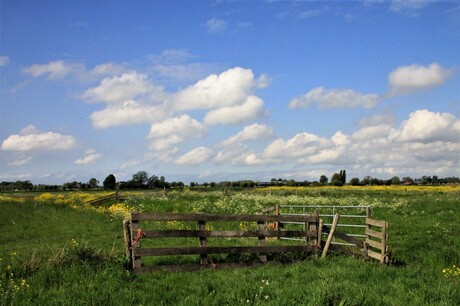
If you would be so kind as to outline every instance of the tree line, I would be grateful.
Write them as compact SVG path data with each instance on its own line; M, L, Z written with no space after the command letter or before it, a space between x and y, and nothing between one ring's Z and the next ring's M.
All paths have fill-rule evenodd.
M187 185L180 181L176 181L168 182L164 176L150 175L145 171L139 171L132 175L132 179L125 181L117 181L113 174L109 174L100 185L100 181L95 178L91 178L88 182L82 182L74 181L65 183L61 185L48 185L42 184L34 185L30 180L22 181L8 182L6 181L0 182L0 191L51 191L74 190L119 189L159 189L182 188L186 186L193 188L248 188L274 186L293 186L291 187L310 186L316 187L325 186L342 186L347 184L354 186L385 185L433 185L460 184L460 178L455 176L442 178L435 175L431 176L423 176L419 178L403 177L394 176L389 179L380 179L367 176L361 179L357 177L353 177L347 183L347 177L346 170L341 170L332 175L330 180L326 175L321 175L318 181L300 181L292 179L273 178L269 181L265 182L250 180L227 181L215 182L206 182L200 183L192 181Z

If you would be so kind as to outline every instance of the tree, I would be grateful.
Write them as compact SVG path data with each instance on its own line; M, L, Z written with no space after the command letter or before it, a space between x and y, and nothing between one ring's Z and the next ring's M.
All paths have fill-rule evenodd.
M355 177L356 178L352 178L350 181L350 185L354 186L358 186L360 183L360 182L359 178Z
M341 177L341 173L334 173L331 179L331 184L334 186L343 186L342 178Z
M97 179L93 178L91 178L88 183L88 184L90 187L91 188L98 188L99 186L98 187L99 181Z
M116 186L116 179L114 175L112 174L111 174L107 176L103 182L103 185L104 189L110 189L114 190Z
M328 183L328 179L325 175L321 175L319 182L324 185L326 185Z
M148 179L148 175L147 172L143 171L138 171L137 173L133 175L132 180L136 185L142 186L146 183Z
M391 180L391 185L400 185L401 183L400 178L398 176L394 176Z

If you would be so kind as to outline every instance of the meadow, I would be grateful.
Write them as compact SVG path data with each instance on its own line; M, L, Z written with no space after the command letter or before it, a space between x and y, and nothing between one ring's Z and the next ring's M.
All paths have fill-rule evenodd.
M185 189L168 191L123 192L124 202L112 202L96 208L84 202L109 194L106 192L10 193L0 194L0 301L1 305L86 305L90 304L179 305L460 305L460 186L411 186L347 187L334 188L269 188L238 190ZM244 267L236 269L215 269L193 272L161 272L135 275L128 269L124 251L122 220L128 216L131 209L146 212L201 212L238 214L255 213L274 204L291 205L370 205L373 209L373 218L389 221L389 236L390 262L387 266L343 253L330 253L326 259L313 258L252 268Z

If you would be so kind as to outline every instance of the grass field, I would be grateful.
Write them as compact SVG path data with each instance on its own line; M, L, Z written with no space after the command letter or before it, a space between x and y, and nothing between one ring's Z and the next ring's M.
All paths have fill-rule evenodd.
M89 193L6 194L0 195L0 305L86 305L91 304L178 305L460 305L460 187L416 187L396 188L279 188L231 191L226 195L221 191L190 190L163 192L131 192L122 194L126 199L124 203L112 203L96 209L84 204L88 200L101 196L107 193ZM255 268L222 269L193 272L161 272L134 276L126 267L121 223L130 209L152 212L254 213L274 204L305 205L372 205L374 218L389 221L389 246L392 261L391 265L380 265L376 262L341 254L331 254L325 259L309 259L284 265L271 265Z

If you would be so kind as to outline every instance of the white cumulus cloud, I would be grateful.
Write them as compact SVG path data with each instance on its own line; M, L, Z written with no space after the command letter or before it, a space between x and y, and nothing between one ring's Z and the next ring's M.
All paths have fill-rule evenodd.
M174 109L179 111L183 110L204 109L210 109L219 107L239 105L245 102L248 96L250 96L258 85L258 81L254 79L254 75L251 70L238 67L226 70L219 75L213 74L180 91L171 98L169 102Z
M244 129L236 134L230 137L221 143L221 145L226 146L232 145L238 143L250 140L254 140L267 139L273 137L274 133L273 129L263 124L256 123L251 125L244 127Z
M203 137L207 132L207 127L198 121L192 118L189 115L185 114L178 117L170 118L158 123L154 123L151 127L148 137L149 138L154 140L151 146L153 150L162 150L167 148L174 144L182 142L188 139L194 139Z
M166 115L163 108L160 106L146 106L132 100L128 100L120 104L110 105L106 108L99 111L93 112L90 116L92 123L95 128L106 128L114 126L144 123L149 123L155 120L162 120Z
M194 149L179 157L175 162L176 164L183 165L194 165L201 164L207 162L211 158L213 154L213 150L209 148L205 147L202 146Z
M460 121L455 118L456 117L449 113L442 113L432 112L425 109L421 110L417 110L409 115L409 119L403 122L400 130L396 131L394 134L398 140L407 142L409 141L428 142L439 141L460 140Z
M89 89L80 97L89 102L122 103L129 100L155 92L162 93L163 89L155 86L149 81L146 75L134 71L125 73L120 76L110 77L104 78L101 82L99 86Z
M241 105L227 106L212 110L207 113L204 119L204 123L210 125L220 124L225 125L236 124L250 120L256 119L263 114L263 101L259 97L255 96L249 96Z
M416 92L421 90L438 86L444 82L451 74L451 70L443 68L437 63L433 63L428 66L426 66L415 64L412 65L399 67L389 74L390 95L395 95L406 94Z
M372 108L376 106L379 100L379 96L375 94L362 94L350 89L326 89L322 86L313 89L303 95L295 98L289 102L289 109L305 108L316 104L320 108L326 108L330 109L335 108L356 108L361 107L368 108Z
M69 135L64 135L53 132L40 132L33 126L31 125L21 131L21 134L15 134L10 136L4 140L1 146L1 149L7 151L23 151L46 150L68 150L74 148L76 145L76 141L74 137Z

